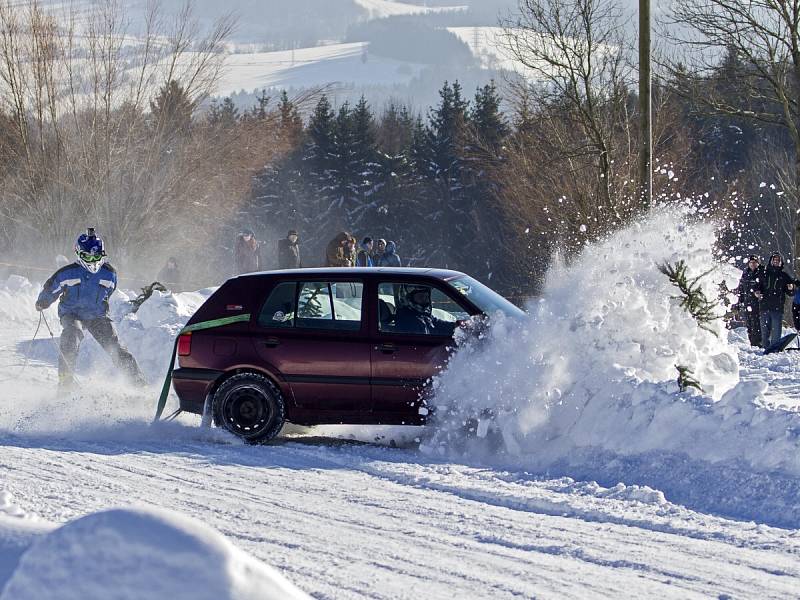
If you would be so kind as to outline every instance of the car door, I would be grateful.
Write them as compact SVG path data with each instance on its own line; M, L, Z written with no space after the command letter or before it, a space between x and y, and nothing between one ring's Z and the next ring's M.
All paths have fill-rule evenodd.
M468 318L470 313L462 304L429 281L387 281L378 282L372 293L376 296L376 305L372 353L372 406L373 417L384 423L414 423L420 420L419 410L426 383L444 367L452 342L452 335L458 321ZM409 290L424 289L429 290L431 326L426 325L409 327L402 314L405 297Z
M363 306L363 281L303 281L299 280L283 282L274 287L262 307L257 323L257 344L259 356L281 374L290 386L297 406L313 422L315 413L321 420L339 420L333 413L342 414L342 420L368 410L370 399L370 346Z

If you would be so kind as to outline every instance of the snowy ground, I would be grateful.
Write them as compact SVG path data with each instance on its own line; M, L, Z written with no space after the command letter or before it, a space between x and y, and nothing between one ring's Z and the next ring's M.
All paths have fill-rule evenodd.
M487 338L484 347L465 349L464 360L476 375L471 391L481 395L488 365L503 379L516 378L517 385L497 398L519 404L515 426L501 416L500 423L518 446L514 453L493 457L438 445L448 431L446 420L437 431L333 427L288 433L271 446L246 447L216 430L200 430L195 416L153 427L148 424L154 408L158 378L173 335L208 291L151 298L138 319L123 320L118 329L155 384L150 390L130 390L89 370L82 373L82 392L72 399L53 397L55 348L44 327L36 344L28 344L36 324L35 287L18 278L0 285L0 474L0 589L8 581L5 600L21 589L58 580L46 557L78 531L106 532L109 518L94 513L114 507L160 507L191 517L193 525L143 513L113 513L112 523L124 533L142 519L158 531L190 532L193 552L224 556L251 576L272 580L268 565L314 598L560 598L635 597L684 598L791 598L800 590L800 480L797 470L799 352L764 358L744 345L741 330L721 338L696 329L671 304L660 279L643 269L654 258L672 257L684 245L689 259L707 259L709 229L680 229L665 235L671 224L665 219L594 247L589 258L608 257L598 272L555 268L540 308L549 319L540 332L521 330L513 357L502 340ZM666 379L673 360L691 361L712 394L678 393ZM462 393L459 361L439 383L442 402ZM571 280L596 290L598 276L610 285L609 293L566 298L561 293ZM560 324L566 326L554 352L541 342ZM215 529L257 563L223 544L208 527ZM84 358L103 365L98 349L86 345ZM124 560L128 535L120 535L116 554ZM586 360L582 370L570 362L579 351ZM634 354L629 341L644 329ZM625 246L621 257L607 251ZM602 415L617 425L612 433Z

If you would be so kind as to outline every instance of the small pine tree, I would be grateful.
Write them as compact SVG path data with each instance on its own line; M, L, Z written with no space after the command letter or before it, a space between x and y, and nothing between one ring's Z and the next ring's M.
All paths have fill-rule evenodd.
M680 300L680 304L697 322L700 327L714 334L719 335L709 325L714 321L722 317L715 312L717 304L706 297L699 282L703 278L714 270L712 269L692 278L688 278L686 261L680 260L674 266L668 262L659 266L659 271L666 275L674 286L678 288L682 295L673 298Z
M213 126L218 126L224 128L230 128L236 125L240 118L239 112L231 97L225 97L220 105L217 101L213 101L209 109L207 117L208 123Z
M165 86L161 88L158 94L150 103L150 107L152 118L152 123L156 131L169 135L184 135L189 132L196 104L189 96L183 87L176 80L170 80Z
M678 377L677 381L680 391L682 392L686 391L690 387L698 389L702 392L704 391L699 382L694 376L693 371L686 366L680 365L675 365L678 372Z

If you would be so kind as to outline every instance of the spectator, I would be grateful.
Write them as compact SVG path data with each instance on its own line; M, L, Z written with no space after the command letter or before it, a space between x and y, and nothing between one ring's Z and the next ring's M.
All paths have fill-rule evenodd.
M386 247L386 240L382 239L378 239L375 245L375 250L373 254L373 262L375 266L379 266L381 257L385 251Z
M261 269L261 260L259 255L260 243L255 239L254 232L249 229L243 229L237 237L234 254L235 262L235 270L236 274L240 274L258 271Z
M394 241L389 241L386 245L385 250L379 259L378 266L383 267L398 267L402 266L401 260L399 256L396 252L396 245Z
M177 265L177 261L174 257L170 257L163 268L159 272L157 278L158 282L175 291L180 291L181 275Z
M762 344L760 306L759 300L755 295L761 280L764 276L764 271L757 256L751 255L741 277L738 288L738 305L739 313L745 318L750 345L759 348Z
M361 243L361 247L357 253L355 266L360 267L373 267L374 265L371 254L373 247L373 241L371 237L365 237Z
M351 267L355 266L356 254L356 240L354 236L350 235L345 246L344 255L348 263L347 266Z
M296 230L289 230L286 238L278 241L278 260L280 269L288 269L301 268L301 263L300 250L298 242L298 234Z
M326 267L347 267L352 265L346 254L346 249L352 236L347 232L341 232L329 242L326 251Z
M761 327L761 336L762 346L766 349L779 340L782 332L782 323L786 296L791 294L794 290L793 279L783 269L783 261L780 253L773 253L762 277L757 290L754 294L760 301Z
M793 323L795 330L800 334L800 287L798 287L800 284L800 280L795 281L795 291L793 299L792 307L792 311Z

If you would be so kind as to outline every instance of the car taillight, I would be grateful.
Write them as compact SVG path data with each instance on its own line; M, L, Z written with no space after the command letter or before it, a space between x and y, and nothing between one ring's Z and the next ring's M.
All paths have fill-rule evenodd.
M186 333L179 336L178 341L178 356L187 356L191 354L191 342L192 338L191 333Z

